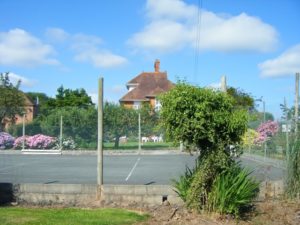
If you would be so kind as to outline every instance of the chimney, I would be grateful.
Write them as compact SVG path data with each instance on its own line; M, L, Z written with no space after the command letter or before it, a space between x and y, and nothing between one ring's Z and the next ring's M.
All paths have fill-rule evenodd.
M158 59L156 59L154 65L155 72L158 73L160 70L160 60Z

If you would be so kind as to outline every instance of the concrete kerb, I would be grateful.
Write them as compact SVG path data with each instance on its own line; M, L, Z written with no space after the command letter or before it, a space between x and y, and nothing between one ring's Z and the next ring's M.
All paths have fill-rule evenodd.
M98 186L91 184L15 184L13 189L14 191L15 200L20 203L43 205L61 204L68 205L85 205L96 200ZM143 185L103 185L103 191L101 194L101 201L108 203L115 203L119 205L126 205L134 202L138 204L157 205L162 204L163 200L168 200L171 204L182 205L183 203L181 199L177 195L170 185L155 185L151 186Z
M97 198L97 190L98 186L95 184L15 184L8 186L4 186L0 184L0 196L5 196L8 192L12 192L13 198L16 201L20 203L42 205L48 205L59 204L75 206L78 205L88 205L92 202L95 202ZM142 205L160 205L165 200L174 205L184 205L183 201L179 198L177 194L170 185L102 185L101 201L109 204L126 205L134 203ZM279 197L284 193L284 182L281 180L277 181L266 181L261 183L259 197L258 195L258 200L271 199Z

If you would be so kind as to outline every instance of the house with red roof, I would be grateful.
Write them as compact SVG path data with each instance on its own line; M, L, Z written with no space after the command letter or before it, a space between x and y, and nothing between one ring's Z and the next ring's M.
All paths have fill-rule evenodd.
M120 100L120 104L126 106L124 107L130 108L139 109L144 102L149 103L152 108L158 110L161 106L158 100L157 101L157 96L162 93L169 91L175 85L170 81L169 81L167 76L167 72L160 72L160 61L157 59L154 64L154 72L143 72L131 80L126 84L128 91Z

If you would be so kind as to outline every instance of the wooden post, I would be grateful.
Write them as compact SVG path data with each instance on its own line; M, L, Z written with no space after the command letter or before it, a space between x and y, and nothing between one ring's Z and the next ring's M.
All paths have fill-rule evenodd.
M100 78L98 82L98 130L97 157L97 186L98 184L97 193L97 200L99 200L101 199L103 184L103 78Z

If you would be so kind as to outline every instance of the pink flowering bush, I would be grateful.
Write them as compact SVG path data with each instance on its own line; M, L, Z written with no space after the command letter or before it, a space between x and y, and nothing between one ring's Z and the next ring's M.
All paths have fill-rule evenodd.
M259 135L258 136L255 140L255 144L257 144L259 145L263 143L269 139L269 138L273 136L278 132L279 126L277 122L269 120L269 121L266 122L261 124L257 129L256 131L257 131Z
M15 140L14 137L9 134L5 132L0 132L0 149L8 149L12 148Z
M56 139L56 138L40 134L36 134L38 135L30 136L25 136L25 148L36 149L50 149L55 145ZM22 148L23 142L23 137L20 137L16 139L14 144L14 148L18 149Z

